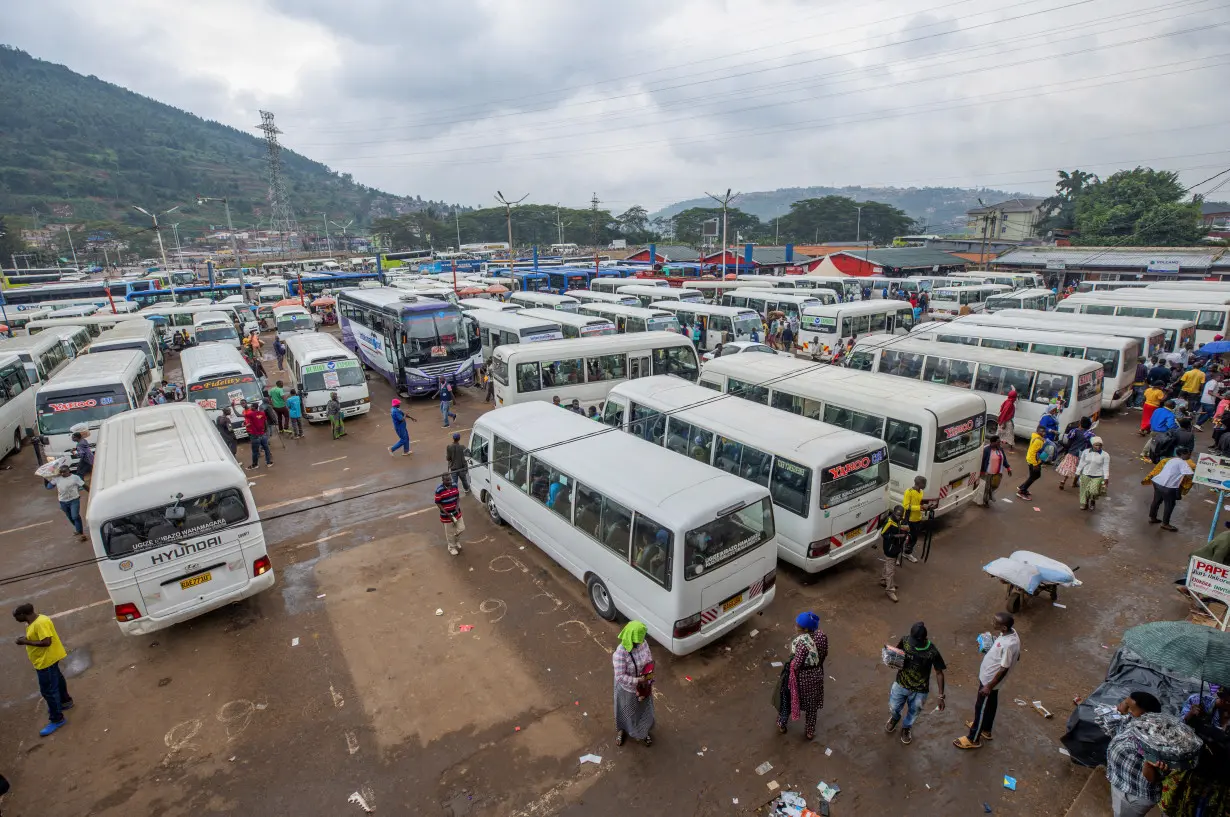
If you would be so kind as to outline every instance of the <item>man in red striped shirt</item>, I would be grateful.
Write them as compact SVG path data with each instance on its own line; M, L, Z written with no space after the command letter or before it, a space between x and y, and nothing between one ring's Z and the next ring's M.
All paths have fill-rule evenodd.
M459 489L454 485L451 474L445 473L442 477L441 484L435 489L434 500L439 510L440 520L444 526L445 539L450 555L458 555L461 549L459 539L465 528L459 503Z

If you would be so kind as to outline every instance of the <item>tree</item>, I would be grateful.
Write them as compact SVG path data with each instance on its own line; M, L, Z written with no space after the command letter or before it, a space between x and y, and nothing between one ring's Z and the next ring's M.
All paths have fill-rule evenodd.
M1179 182L1177 173L1138 167L1134 170L1117 172L1107 179L1084 186L1076 197L1075 212L1075 227L1079 234L1077 242L1084 245L1126 244L1131 245L1176 246L1197 244L1207 232L1201 222L1200 201L1183 201L1188 193Z
M650 230L648 213L646 209L638 205L635 205L616 218L619 231L623 237L631 242L639 244L647 241L654 235Z
M1040 208L1045 215L1040 219L1035 228L1037 235L1045 237L1055 230L1076 230L1076 201L1080 194L1090 185L1099 183L1098 177L1091 173L1076 169L1070 173L1066 171L1058 171L1059 180L1056 184L1055 194L1044 200Z
M25 244L21 237L20 229L15 220L10 220L7 225L4 218L0 215L0 267L13 263L13 255L22 254L26 252Z
M716 217L718 221L718 242L721 240L722 219L723 213L721 207L693 207L678 213L674 218L675 240L684 244L702 244L702 223ZM737 237L741 235L744 241L758 241L763 237L765 230L764 225L757 216L742 211L737 208L727 208L727 226L728 242L732 244L737 243Z
M848 197L831 195L818 198L805 199L792 203L790 212L781 218L778 226L781 238L787 242L800 243L853 240L857 237L879 244L889 244L895 236L910 233L915 223L904 211L890 205L871 201L860 203Z

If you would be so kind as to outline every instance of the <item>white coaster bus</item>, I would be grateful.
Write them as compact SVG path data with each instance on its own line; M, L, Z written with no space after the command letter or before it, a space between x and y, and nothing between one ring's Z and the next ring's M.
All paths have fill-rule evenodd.
M706 362L698 385L884 440L889 460L889 498L897 505L918 475L927 478L926 498L938 501L936 516L948 514L974 499L973 477L979 470L987 403L976 394L925 383L910 383L840 367L816 364L783 356L754 356L765 359L748 362L742 354Z
M619 295L615 293L589 290L567 290L564 295L574 298L579 302L578 311L587 303L594 303L618 305L633 307L639 307L640 302L638 298L630 295Z
M317 327L309 310L302 306L289 305L274 307L273 312L273 319L277 337L285 342L291 337L297 334L309 334L317 332Z
M681 327L685 328L690 337L693 325L699 324L702 334L699 351L713 350L720 344L738 340L743 341L752 341L752 331L762 332L761 317L750 309L679 301L662 301L653 303L652 308L665 310L675 315Z
M723 296L726 292L738 289L757 288L773 288L771 284L758 281L730 280L698 280L688 280L688 288L701 292L705 303L720 304Z
M199 312L193 315L191 335L197 344L214 343L229 345L237 349L242 345L240 337L230 314L221 312Z
M40 318L29 321L26 325L27 334L33 336L50 329L66 326L84 327L92 337L97 337L105 330L125 321L139 319L140 315L136 313L102 313L81 317L60 317L60 313L53 313L57 317Z
M815 360L830 361L837 350L847 344L849 340L873 333L906 334L914 327L912 306L906 301L881 299L811 307L805 309L800 324L800 330L796 345L808 356Z
M670 286L669 282L663 278L650 278L644 279L638 278L601 277L590 280L589 290L596 292L603 292L613 294L619 294L619 290L627 286L633 285L628 283L629 280L638 282L634 285L644 286L654 286L666 288Z
M779 289L760 288L734 290L723 294L722 305L749 309L764 317L771 311L781 311L789 318L801 319L803 311L808 308L837 303L837 298L833 291L826 289L818 289L805 292L797 292Z
M1176 339L1182 337L1185 330L1194 338L1194 324L1190 322L1179 322L1154 319L1146 320L1123 317L1089 315L1084 313L1039 312L1031 310L1018 310L1012 309L990 314L971 315L960 319L955 323L1003 327L1014 327L1061 332L1071 331L1090 334L1109 334L1130 338L1136 342L1138 358L1148 359L1167 351L1167 333ZM1163 324L1174 324L1177 328L1164 329Z
M1195 326L1193 345L1197 346L1211 342L1217 335L1230 336L1230 295L1168 290L1134 289L1107 293L1077 294L1065 299L1056 306L1056 313L1083 313L1136 318L1147 324L1158 319L1191 321Z
M332 391L337 393L344 418L348 418L370 412L371 406L369 391L362 365L357 356L329 333L296 333L287 338L286 372L288 389L301 391L304 418L309 421L324 421L328 419L326 407Z
M38 388L35 399L39 432L43 437L46 453L51 456L71 455L75 465L75 445L71 438L73 426L84 422L90 430L97 428L107 418L145 405L152 385L152 378L144 354L134 349L80 356Z
M680 332L680 327L677 319L673 313L663 309L655 308L646 309L639 306L627 306L591 302L582 304L580 314L609 319L614 323L619 334L655 331Z
M565 339L618 334L614 322L609 319L580 314L557 309L535 308L526 308L517 313L522 316L559 325Z
M655 376L622 383L607 396L602 421L650 442L768 488L773 505L779 558L812 574L828 568L879 542L879 519L887 511L889 471L886 446L881 439L801 417L788 416L753 402L732 397L717 398L711 390L675 378Z
M232 411L231 429L237 439L246 439L248 435L243 420L242 401L257 401L261 399L261 388L254 373L238 350L225 344L204 344L183 349L180 356L186 401L193 403L206 411L211 421L216 421L224 408L230 407Z
M74 358L85 352L93 339L91 334L85 327L76 325L58 326L46 330L46 334L52 335L60 340L70 358Z
M976 313L984 310L986 298L1012 292L1010 287L999 285L987 285L969 281L967 285L952 287L936 287L931 291L928 310L933 320L942 321L950 320L960 315Z
M15 353L0 350L0 458L20 450L25 439L33 430L36 424L35 393L23 362Z
M561 326L553 321L546 321L538 318L522 316L520 307L516 312L500 312L476 310L467 314L477 323L481 344L482 362L489 362L496 347L503 345L527 344L564 338Z
M660 374L670 374L695 382L700 369L696 351L690 340L680 334L654 331L599 337L502 346L496 349L491 362L497 407L530 401L550 401L556 396L565 407L576 398L582 407L600 406L614 386L625 380Z
M246 477L204 411L189 403L175 403L139 409L107 420L99 431L86 523L102 578L114 605L114 615L124 635L143 635L168 627L273 587L274 576L255 502Z
M49 332L0 340L0 353L17 355L24 363L30 383L35 384L43 383L63 369L70 359L66 349L55 334Z
M509 301L527 308L535 308L557 310L574 313L578 311L581 302L571 296L545 292L514 292L507 297Z
M1089 360L1101 363L1104 375L1102 405L1104 409L1120 408L1131 394L1138 357L1136 340L1110 335L983 326L956 321L948 324L927 323L919 326L910 334L913 338L1053 356Z
M471 480L475 492L494 520L508 523L584 584L597 615L612 622L620 614L644 622L651 636L673 654L684 655L718 639L768 606L774 598L777 552L772 506L768 489L612 430L550 404L533 403L492 410L476 420L469 442Z
M616 294L633 296L639 300L641 308L650 308L657 303L668 301L685 301L700 303L704 300L703 294L698 290L665 286L650 286L638 284L625 284L616 289ZM628 279L617 279L624 283Z
M90 343L86 353L95 353L128 349L137 349L145 355L155 384L163 382L164 356L158 337L157 328L153 322L146 320L134 320L123 322L104 332Z
M987 313L992 313L1006 309L1019 309L1039 311L1048 311L1054 309L1057 301L1055 293L1048 289L1023 289L990 296L986 299L983 311Z
M1103 386L1103 368L1098 362L952 344L941 344L897 336L874 335L859 339L846 363L848 367L973 391L985 400L989 417L995 419L1009 389L1015 387L1018 396L1014 428L1016 436L1029 439L1050 402L1059 399L1061 407L1057 418L1060 432L1083 417L1090 417L1095 428L1100 417Z

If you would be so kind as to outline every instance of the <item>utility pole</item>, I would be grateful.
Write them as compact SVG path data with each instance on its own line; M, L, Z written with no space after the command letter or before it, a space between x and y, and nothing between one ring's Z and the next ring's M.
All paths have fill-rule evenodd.
M331 243L328 232L328 221L325 213L321 213L322 219L322 223L324 224L324 228L326 241L326 255L331 256Z
M856 244L860 242L861 238L861 211L865 205L854 205L856 210L858 211L856 225Z
M731 194L729 187L724 197L715 196L706 192L706 195L722 205L722 262L723 260L722 272L723 278L727 272L726 263L727 240L728 218L728 208L730 203L741 194L739 193ZM736 263L736 272L739 267Z
M271 212L271 229L278 231L282 238L283 251L291 242L290 236L297 232L297 228L282 175L280 157L281 147L276 136L281 133L274 122L274 113L261 110L262 123L256 127L264 133L267 147L267 171L269 183L269 200Z
M167 269L169 265L166 254L164 243L161 236L161 230L158 221L158 215L151 212L141 207L134 205L135 209L151 217L158 241L162 261L163 269ZM177 205L160 214L167 215L179 209L180 205Z
M73 258L74 266L79 269L79 265L71 237L71 232L68 225L64 225L70 246L70 250Z
M349 246L347 238L347 229L354 223L354 219L350 219L346 224L342 225L335 221L328 222L342 230L343 234L343 252L349 252Z
M182 268L184 261L183 263L182 247L178 233L178 226L179 222L172 224L173 234L176 244L177 262Z
M454 211L457 242L456 251L460 253L461 240L458 209L455 206Z
M982 270L987 270L986 257L988 234L988 229L994 222L994 217L990 212L986 212L982 215L983 227L979 262ZM984 211L987 209L981 198L977 198L979 204L983 207Z
M243 265L238 252L237 243L231 217L228 198L224 197L220 199L197 196L198 207L208 202L219 200L223 202L229 237L235 264L238 270L238 285L240 297L246 299Z
M514 258L513 249L513 237L511 223L511 208L528 198L528 194L514 201L508 200L501 191L497 191L497 201L504 205L506 210L506 217L508 241L509 275L512 276Z
M558 236L558 240L561 245L563 244L563 226L560 215L560 203L557 202L557 220Z

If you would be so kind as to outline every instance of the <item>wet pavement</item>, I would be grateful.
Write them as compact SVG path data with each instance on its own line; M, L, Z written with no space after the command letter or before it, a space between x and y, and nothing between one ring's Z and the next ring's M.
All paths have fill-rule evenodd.
M1187 607L1169 585L1208 531L1214 494L1198 488L1175 511L1176 535L1147 525L1135 411L1108 417L1098 430L1112 456L1111 493L1092 514L1077 510L1077 496L1048 469L1028 503L1015 499L1009 479L993 509L971 507L939 524L929 562L899 569L900 603L891 603L877 586L880 565L869 552L817 577L780 565L775 604L727 638L682 659L658 649L656 745L613 745L610 657L619 627L596 617L580 584L509 528L494 526L473 498L462 499L467 528L462 555L449 557L431 501L448 437L435 402L411 401L413 457L391 457L390 388L372 379L373 414L347 422L348 436L333 442L326 426L310 426L306 440L273 442L275 466L250 473L277 575L277 586L262 595L149 636L121 636L87 544L77 542L51 495L33 475L29 449L3 462L0 597L6 610L25 600L54 615L72 662L69 726L47 739L37 737L46 715L22 647L0 651L0 770L14 785L3 807L11 815L358 815L354 792L384 815L748 815L771 798L769 783L803 792L812 804L820 780L841 785L833 814L982 814L984 801L998 814L1063 814L1091 774L1060 755L1058 741L1075 697L1098 684L1123 630L1140 622L1183 617ZM1003 585L980 572L984 563L1023 547L1079 566L1084 586L1062 592L1060 609L1046 597L1031 598L1017 618L1024 657L1003 685L994 741L971 753L951 747L972 710L979 659L974 639L1004 605ZM892 673L880 664L879 651L921 618L947 661L948 709L938 713L933 693L907 747L883 732ZM799 723L781 737L769 698L795 615L806 608L818 612L831 643L817 740L804 743ZM485 407L477 392L463 388L457 405L462 436ZM1052 720L1012 702L1042 700ZM1016 793L1002 788L1005 773L1019 780ZM1011 459L1023 475L1023 449ZM592 752L600 764L578 762Z

